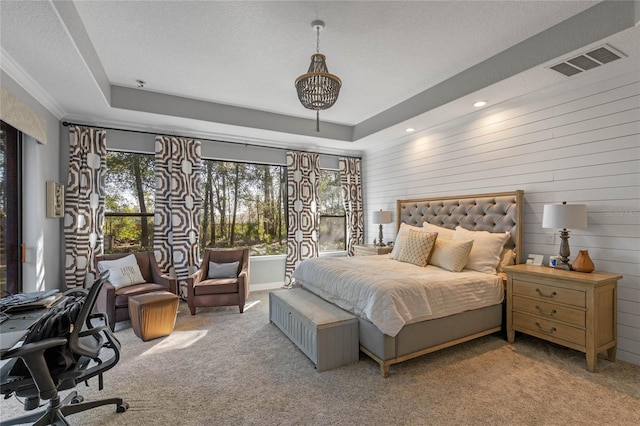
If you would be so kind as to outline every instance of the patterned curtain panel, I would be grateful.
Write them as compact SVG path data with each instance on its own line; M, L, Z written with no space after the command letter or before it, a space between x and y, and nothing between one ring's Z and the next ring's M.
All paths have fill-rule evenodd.
M201 197L200 171L201 167L201 141L167 136L157 136L155 140L155 167L156 183L154 229L154 252L160 268L164 273L170 273L173 266L177 279L182 280L187 278L192 268L199 260L198 238Z
M65 197L65 214L64 227L66 260L65 265L65 276L66 286L70 288L83 286L88 272L94 272L94 256L103 254L103 234L105 189L104 184L106 169L106 132L100 129L72 126L70 130L69 174Z
M319 252L318 237L319 220L318 207L318 188L320 177L319 154L296 152L287 152L288 237L287 242L287 257L285 273L285 287L290 287L292 283L291 275L299 262L304 259L318 256Z
M339 158L339 166L341 182L346 218L347 235L346 238L346 248L349 256L354 256L354 245L364 244L364 225L363 204L361 180L361 160L358 158Z

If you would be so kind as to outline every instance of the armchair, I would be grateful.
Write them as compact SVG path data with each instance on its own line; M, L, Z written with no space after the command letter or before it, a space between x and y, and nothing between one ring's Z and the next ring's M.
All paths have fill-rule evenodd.
M199 269L187 279L188 294L187 301L191 315L195 315L197 307L220 306L229 306L238 305L240 313L243 313L245 303L249 293L249 249L206 249ZM210 261L218 264L222 269L234 262L238 262L237 268L228 274L210 271Z
M142 276L145 282L138 284L130 285L122 287L117 287L108 281L104 285L98 297L96 306L97 312L103 312L107 314L110 328L114 331L116 322L130 320L128 306L128 301L129 297L158 291L168 291L176 295L177 285L177 280L161 273L153 252L139 252L134 254ZM95 257L95 268L98 272L98 263L105 260L113 260L120 259L130 254L108 254Z
M38 407L40 400L50 400L46 410L28 414L22 417L2 421L2 425L14 425L34 422L33 425L68 424L66 416L97 407L114 404L118 413L127 411L128 404L118 397L86 402L75 390L71 392L61 401L58 392L71 389L95 376L99 377L99 390L103 387L103 373L113 367L119 361L120 343L106 325L106 317L103 313L91 314L97 295L103 284L105 277L101 276L89 291L82 289L73 289L64 293L63 297L31 328L25 339L24 344L3 354L2 359L4 363L0 372L0 391L7 399L13 395L25 398L25 410L32 410Z

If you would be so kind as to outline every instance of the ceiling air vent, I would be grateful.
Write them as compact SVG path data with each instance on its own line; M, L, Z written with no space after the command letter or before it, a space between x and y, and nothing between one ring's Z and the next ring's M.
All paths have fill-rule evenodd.
M608 45L603 46L595 49L550 67L551 69L560 73L566 76L571 76L600 66L624 57L625 55Z

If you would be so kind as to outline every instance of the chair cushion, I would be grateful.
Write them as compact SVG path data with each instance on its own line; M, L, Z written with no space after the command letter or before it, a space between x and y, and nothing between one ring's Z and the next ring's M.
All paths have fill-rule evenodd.
M158 291L167 291L167 287L158 284L152 283L145 283L124 287L116 288L115 293L115 307L128 307L128 301L129 297Z
M222 278L216 279L205 280L198 283L194 285L194 293L196 296L201 295L234 293L239 293L238 278Z

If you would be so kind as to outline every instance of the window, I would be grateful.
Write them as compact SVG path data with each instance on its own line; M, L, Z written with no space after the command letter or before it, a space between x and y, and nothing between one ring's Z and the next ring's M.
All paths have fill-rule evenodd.
M105 179L106 192L105 197L105 221L104 225L105 243L105 253L122 253L146 251L153 251L153 227L155 199L155 157L151 154L146 154L110 151L107 156L107 171Z
M249 246L251 256L286 254L287 246L286 240L287 236L285 208L285 195L286 169L282 166L265 165L211 160L202 160L202 211L200 219L200 250L209 247L228 247Z
M227 248L249 246L251 256L287 254L286 199L286 167L280 166L212 160L203 160L201 171L202 198L201 207L199 244L201 252L208 247ZM153 226L155 198L154 155L125 152L109 151L107 161L104 234L105 238L105 253L121 253L153 250ZM321 170L319 194L320 232L320 251L345 250L346 219L343 205L339 170Z
M14 128L3 122L0 122L0 249L0 287L1 295L14 294L22 291L21 274L22 270L21 259L21 200L20 196L22 192L21 185L21 146L20 142L21 134Z
M319 244L321 252L328 251L346 250L346 217L345 213L341 187L340 174L338 170L330 170L322 169L320 175L319 198L319 212L320 216L319 233Z

